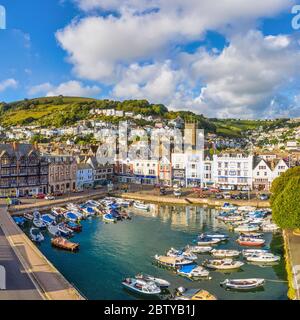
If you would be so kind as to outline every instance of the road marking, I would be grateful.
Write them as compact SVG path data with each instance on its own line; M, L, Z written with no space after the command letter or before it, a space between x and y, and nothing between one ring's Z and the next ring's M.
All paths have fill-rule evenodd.
M5 266L0 265L0 290L6 290L6 271L4 267Z

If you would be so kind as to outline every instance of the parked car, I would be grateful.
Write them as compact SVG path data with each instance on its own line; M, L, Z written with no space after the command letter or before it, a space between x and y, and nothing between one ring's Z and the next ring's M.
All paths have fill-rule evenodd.
M48 194L50 195L46 195L45 199L48 200L55 200L55 196Z
M45 199L46 195L42 193L37 193L39 194L35 195L35 198L38 199Z
M217 188L209 188L209 191L213 193L217 193L221 191Z
M231 194L227 192L225 193L223 193L224 200L225 199L231 199Z
M215 196L216 199L223 199L224 198L223 194L219 193L218 192Z
M55 197L58 197L63 196L63 193L61 192L57 192L53 193L54 198Z
M167 192L165 188L160 188L160 195L162 195L162 196L167 194Z
M259 197L260 200L265 201L269 199L269 196L266 194L261 194Z

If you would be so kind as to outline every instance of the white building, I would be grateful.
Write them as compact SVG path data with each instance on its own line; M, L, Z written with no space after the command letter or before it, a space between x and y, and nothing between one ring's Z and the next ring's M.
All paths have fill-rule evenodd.
M201 186L202 182L203 172L203 154L201 153L186 153L186 186L188 187L192 187Z
M282 158L276 165L273 171L273 179L275 179L276 178L289 169L289 166Z
M214 181L216 186L222 189L235 190L247 190L252 189L252 176L253 156L251 155L249 156L241 154L222 154L220 155L214 155L213 158L212 177Z
M159 162L156 160L151 160L137 159L131 161L132 168L132 172L134 176L134 182L138 184L149 184L149 185L158 183L159 173Z
M182 153L173 153L171 154L172 172L172 179L173 185L177 184L181 186L185 186L186 184L186 154Z
M89 164L81 163L77 166L76 184L76 188L79 190L82 190L92 188L94 183L93 173L93 169Z
M259 190L263 190L267 191L270 189L272 182L274 178L274 174L269 164L266 160L259 158L254 162L253 175L253 188Z
M212 173L213 161L208 157L206 157L203 162L203 174L202 183L205 187L214 185L214 182L212 177Z

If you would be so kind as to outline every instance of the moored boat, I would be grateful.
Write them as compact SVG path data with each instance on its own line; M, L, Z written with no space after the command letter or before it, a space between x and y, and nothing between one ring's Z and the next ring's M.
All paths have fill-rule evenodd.
M262 231L265 232L274 232L279 230L280 228L274 223L266 223L268 224L263 224L261 227Z
M29 213L24 213L23 217L27 220L29 221L33 221L34 217L33 214Z
M142 210L149 211L150 207L148 204L144 204L143 202L139 201L135 201L133 205L136 209Z
M135 279L136 278L137 279L143 280L147 282L154 282L159 288L163 289L167 289L170 285L171 284L167 281L163 279L154 277L154 276L149 275L140 273L141 274L136 275Z
M181 257L172 257L155 255L154 260L160 265L171 268L176 268L180 266L189 264L193 264L194 263L190 260L185 259Z
M57 207L53 207L51 210L51 212L54 216L58 217L62 217L64 213L65 212L67 211L63 208Z
M63 223L61 223L57 225L57 227L61 235L65 237L69 237L73 236L73 232L70 228L66 227L67 226Z
M77 251L79 249L79 245L80 244L71 242L66 239L62 237L55 237L57 238L53 238L51 241L52 246L69 251Z
M44 241L44 237L43 235L38 228L31 228L29 232L30 234L30 239L35 242L39 243L43 241Z
M54 216L49 214L43 214L41 217L42 220L47 226L52 225L54 224L56 220Z
M263 246L265 244L265 240L263 239L257 238L243 237L239 237L239 239L237 241L238 244L242 246Z
M75 232L79 232L82 231L82 225L71 221L67 221L65 224L65 226L69 229L70 229Z
M271 253L265 253L263 254L254 254L246 257L247 261L252 262L267 263L271 263L280 261L280 256L277 256Z
M218 244L223 240L219 239L205 238L203 238L199 239L199 237L196 241L198 245L199 246L203 246L207 245L209 246Z
M187 259L193 261L198 259L198 257L190 251L188 250L185 251L177 250L173 248L171 248L166 254L166 256L173 257L181 257L185 259Z
M35 218L33 220L33 225L37 228L41 229L45 229L47 226L41 219Z
M225 258L229 258L236 257L240 255L240 252L237 250L227 250L223 249L217 250L219 249L213 249L210 253L215 257Z
M48 225L47 228L48 232L53 236L56 237L61 235L59 230L58 227L59 226L52 225Z
M26 221L24 217L13 217L14 222L19 226L21 227L24 226L24 225Z
M233 270L241 268L244 264L244 263L240 261L236 261L232 259L223 259L219 260L207 260L202 264L208 268L216 270Z
M202 289L186 289L182 287L181 287L177 289L175 293L176 296L175 296L174 300L191 300L200 301L213 300L217 300L217 298L213 295L207 291Z
M185 250L189 250L189 251L197 254L208 253L213 249L212 247L208 246L189 246L189 245L185 247Z
M150 282L138 279L132 278L126 278L126 279L122 281L122 285L127 289L133 292L138 293L144 295L157 295L161 293L161 289L153 282Z
M270 252L268 250L260 249L246 249L242 251L242 255L245 257L251 256L254 255L265 254Z
M114 223L116 222L116 218L111 214L109 213L107 213L103 215L103 221L106 222L110 223Z
M253 225L249 224L244 224L246 225L241 225L235 228L234 229L235 232L254 232L259 230L261 228L258 225L254 224Z
M261 287L263 287L265 283L265 280L263 279L257 278L254 278L250 279L226 279L222 282L219 284L223 287L227 289L236 290L252 290Z
M192 264L190 265L180 266L182 267L178 268L177 272L179 275L187 277L191 279L204 278L210 277L209 276L209 271L204 268L203 266L199 266L196 264Z
M64 216L67 221L76 222L78 221L78 216L74 213L70 211L67 212L66 213L65 211Z

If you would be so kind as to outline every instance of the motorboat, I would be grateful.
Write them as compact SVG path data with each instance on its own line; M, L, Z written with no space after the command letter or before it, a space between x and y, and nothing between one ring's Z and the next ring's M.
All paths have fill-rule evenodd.
M200 301L213 300L217 300L217 298L213 295L207 291L202 289L186 289L182 287L181 287L177 289L176 290L174 300L189 300Z
M189 245L185 247L185 250L187 250L194 253L199 254L205 253L209 253L213 248L209 246L189 246Z
M24 217L13 217L14 222L19 226L21 227L22 225L23 227L26 221Z
M171 248L167 253L166 255L170 257L181 257L185 259L187 259L193 261L197 260L198 258L195 254L190 251L185 251L177 250L173 248Z
M78 216L74 213L70 211L67 212L66 213L65 211L64 216L67 221L76 222L78 221Z
M221 217L219 219L224 221L225 222L235 222L242 221L243 219L243 217L239 215L231 215L227 216Z
M55 237L59 236L61 235L59 230L58 226L54 225L51 225L51 224L47 226L47 229L50 234Z
M31 228L29 232L30 234L30 239L35 242L39 243L43 241L44 241L44 237L43 235L38 228Z
M251 206L240 206L239 208L238 206L238 211L249 212L256 210L256 208Z
M29 221L33 221L34 217L33 214L29 213L24 213L23 217L27 220Z
M244 263L240 261L236 261L232 259L218 259L216 260L208 260L204 261L203 265L208 268L216 270L232 270L241 268L244 264Z
M221 239L219 240L224 241L228 240L229 236L228 238L228 235L224 234L202 234L197 238L200 239L206 238L215 239Z
M222 241L221 239L205 238L198 238L196 241L198 245L199 246L203 246L207 245L209 246L218 244Z
M101 204L101 203L95 200L89 200L85 203L89 206L95 207L99 207Z
M280 256L277 256L271 253L265 253L263 254L254 254L246 257L247 261L252 262L267 263L271 263L280 261Z
M261 287L263 287L265 283L265 279L256 278L252 278L250 279L226 279L222 282L219 284L223 287L227 289L236 290L252 290Z
M161 289L167 289L170 285L170 283L169 282L165 280L160 278L156 278L156 277L150 275L144 274L140 273L142 274L135 275L137 276L134 278L138 279L143 280L147 282L153 282Z
M37 217L33 219L33 225L37 228L41 229L45 229L47 226L45 222L40 218Z
M248 257L253 255L257 255L269 253L269 251L268 250L260 249L246 249L242 251L242 255L245 257Z
M150 207L150 205L148 204L144 204L144 203L139 201L135 201L133 205L136 209L142 210L149 211Z
M242 237L255 238L259 239L263 238L264 234L263 233L259 233L256 232L252 233L241 233L240 236Z
M223 249L217 250L218 249L214 249L210 252L214 257L221 258L229 258L238 257L240 254L241 253L237 250L227 250Z
M139 279L131 278L126 278L126 279L122 281L122 285L127 289L133 292L144 295L157 295L161 293L161 289L153 282L150 282Z
M185 259L181 257L172 257L155 255L154 259L159 265L171 268L176 268L184 265L193 264L193 263L191 260Z
M246 225L241 225L235 228L234 229L235 232L254 232L259 231L260 227L258 225L254 224L253 225L249 224L244 224Z
M61 223L57 225L58 230L62 236L66 237L70 237L73 236L74 233L73 232L70 228L66 227L67 226L63 223Z
M108 213L106 214L104 214L103 217L103 221L106 222L111 223L115 223L116 221L116 219L112 214Z
M122 212L120 212L121 219L124 220L131 220L132 218L130 214L124 211Z
M222 207L221 206L221 210L226 211L237 210L237 206L234 205L229 203L224 203Z
M265 244L265 240L263 239L257 238L259 239L247 237L239 237L237 241L238 244L242 246L263 246Z
M70 229L75 232L78 232L82 231L82 225L78 223L71 221L67 221L65 224L65 228L66 226L69 230Z
M205 278L209 277L209 271L204 268L203 266L199 266L196 264L191 264L189 265L181 266L177 271L177 272L179 275L187 277L191 279L201 278Z
M63 216L64 212L66 212L66 209L58 207L54 207L51 209L51 213L55 216L58 217L58 218Z
M82 207L81 209L85 215L90 216L95 216L97 213L94 207L88 206L84 206L86 207Z
M262 231L265 232L275 232L279 230L280 228L274 223L265 223L267 224L263 224L261 227Z
M43 214L41 217L42 220L47 226L52 225L55 223L56 219L53 215L47 214Z
M79 249L79 245L80 244L71 242L66 239L62 237L56 237L51 240L51 242L52 246L65 250L75 252L73 251L77 251Z

